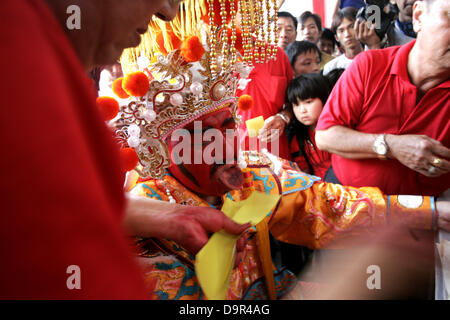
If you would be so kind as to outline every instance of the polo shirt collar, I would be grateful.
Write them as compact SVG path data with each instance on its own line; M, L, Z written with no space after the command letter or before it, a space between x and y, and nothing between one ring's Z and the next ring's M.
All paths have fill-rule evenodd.
M410 81L407 69L408 61L409 54L413 47L416 41L417 40L413 40L400 47L396 53L393 61L390 74L393 75L397 75L405 81L410 82Z
M400 78L408 83L412 84L409 78L408 69L407 71L408 60L409 54L417 40L413 40L400 47L398 51L396 52L395 57L393 61L391 69L390 74L399 76ZM438 88L450 88L450 80L448 80L435 87Z

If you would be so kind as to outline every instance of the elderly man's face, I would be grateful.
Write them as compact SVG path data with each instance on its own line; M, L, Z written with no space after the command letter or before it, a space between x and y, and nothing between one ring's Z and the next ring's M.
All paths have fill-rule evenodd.
M104 0L98 4L102 7L97 18L100 22L100 27L99 42L94 60L95 64L105 64L112 63L118 59L125 48L136 47L141 41L141 34L145 33L148 27L150 20L154 16L167 21L171 20L176 16L180 2L179 0Z
M436 0L431 3L424 1L417 1L414 6L413 21L415 31L418 33L417 42L423 52L427 52L428 56L432 57L431 60L425 62L446 72L450 72L450 0Z
M280 46L285 50L288 46L288 45L296 40L297 35L297 31L295 27L294 21L292 21L292 19L288 17L279 17L278 22L278 34Z
M241 169L237 166L238 142L235 126L235 121L229 109L225 108L210 114L205 115L196 120L197 125L193 122L189 123L183 128L189 132L187 136L190 140L187 147L180 145L185 143L184 138L171 136L168 144L172 162L169 172L180 182L186 187L200 195L211 196L221 196L231 190L238 189L242 186L243 180L243 175ZM222 148L213 148L213 143L215 147L220 143ZM214 133L211 139L206 137L211 133ZM181 164L175 164L181 162Z

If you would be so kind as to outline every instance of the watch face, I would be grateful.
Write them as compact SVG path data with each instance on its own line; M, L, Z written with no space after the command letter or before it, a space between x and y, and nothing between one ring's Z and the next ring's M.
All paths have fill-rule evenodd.
M383 144L378 144L376 147L376 153L381 155L385 155L387 153L387 149L385 145Z

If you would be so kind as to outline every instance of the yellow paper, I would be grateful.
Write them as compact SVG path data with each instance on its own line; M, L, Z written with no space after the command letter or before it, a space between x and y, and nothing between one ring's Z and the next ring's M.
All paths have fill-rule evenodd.
M249 137L257 137L259 134L260 129L262 129L264 125L264 118L261 116L255 118L247 120L246 123L248 134Z
M211 300L222 300L226 299L229 281L234 263L234 258L236 242L240 236L231 235L222 230L214 234L203 248L197 253L195 264L195 268L198 280L207 298ZM235 202L227 198L224 203L222 210L226 215L236 222L241 224L249 222L254 226L263 220L275 206L280 199L280 195L270 195L259 192L253 192L249 198L243 201Z

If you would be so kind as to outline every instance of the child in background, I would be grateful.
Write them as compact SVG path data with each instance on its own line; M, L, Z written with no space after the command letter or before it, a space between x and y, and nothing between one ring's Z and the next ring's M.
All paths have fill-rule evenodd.
M319 49L314 43L307 41L295 41L287 47L286 52L294 72L294 78L304 74L313 73L320 73L321 69L322 54Z
M316 146L315 141L315 127L327 99L331 91L329 80L320 74L312 73L308 73L297 77L291 81L288 87L286 96L288 102L292 108L294 116L287 129L287 134L292 158L299 166L302 171L319 177L323 179L327 171L331 164L331 154L327 152L319 150ZM295 274L299 274L311 259L312 254L312 250L306 247L291 244L280 241L275 242L280 253L281 264L291 271Z
M322 110L331 91L329 82L323 75L310 73L300 76L291 81L287 90L287 99L291 106L295 116L288 128L288 140L290 144L292 158L299 166L302 171L319 177L323 179L331 163L331 154L318 149L315 142L315 128Z

